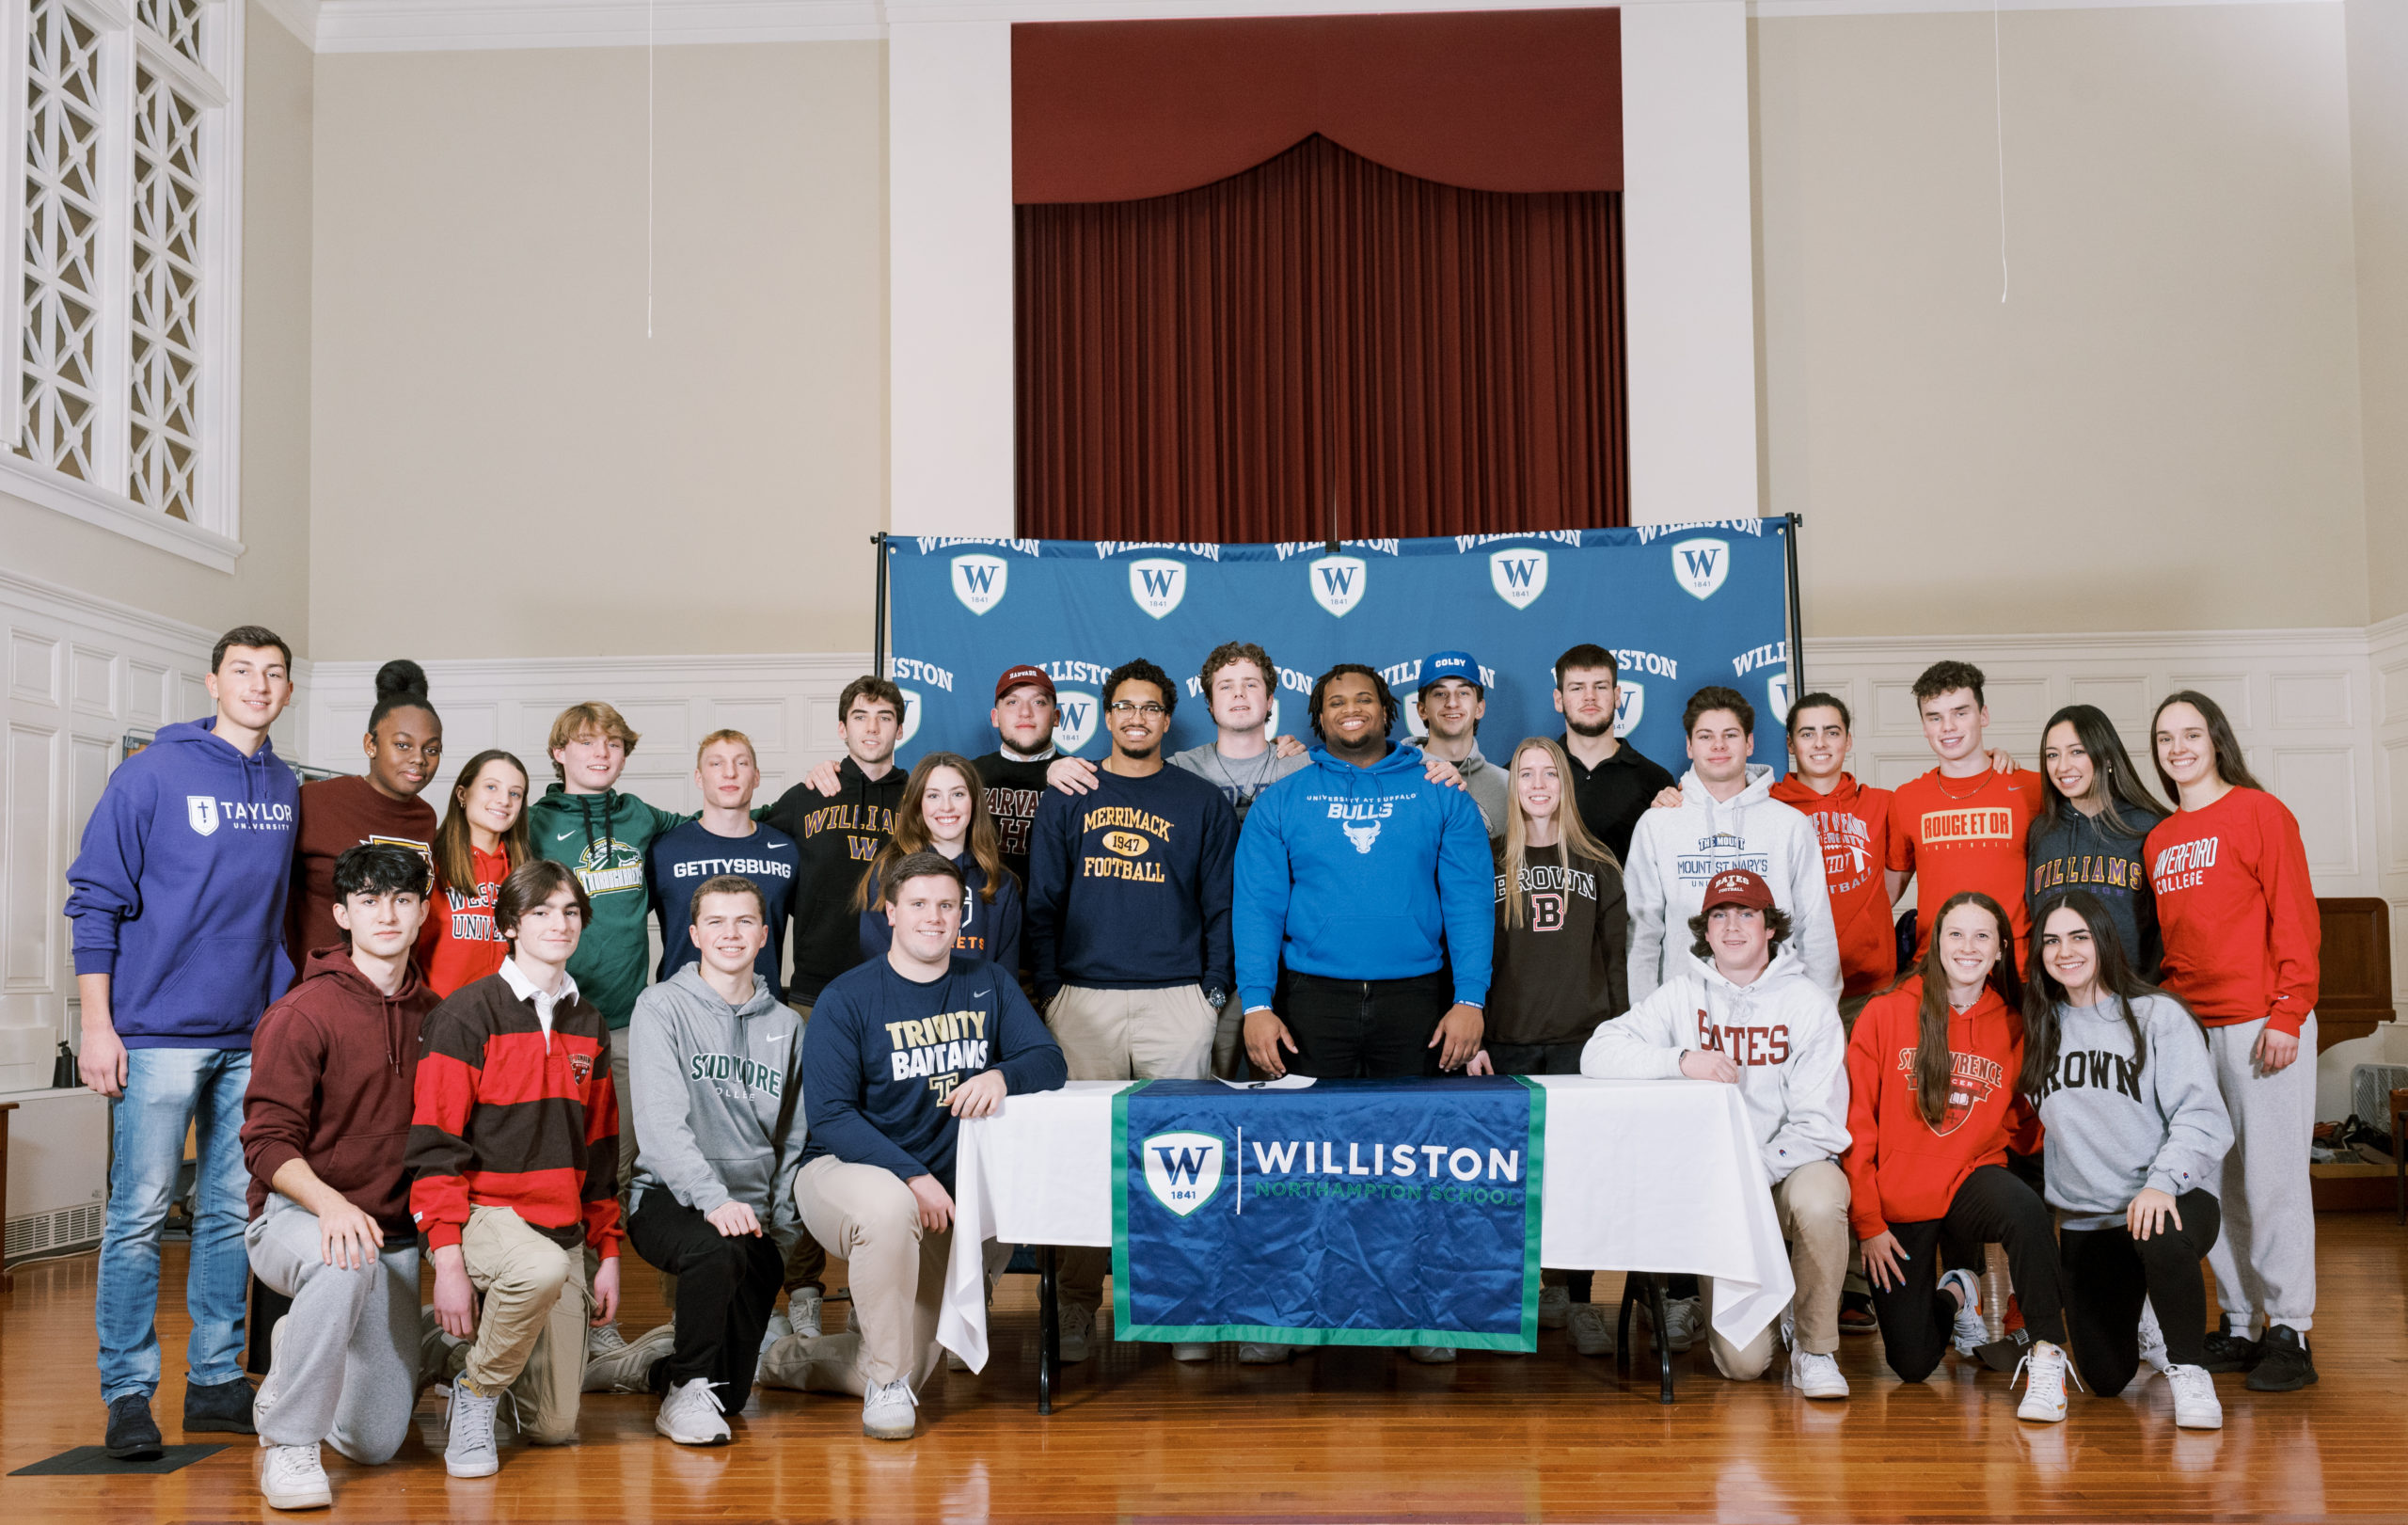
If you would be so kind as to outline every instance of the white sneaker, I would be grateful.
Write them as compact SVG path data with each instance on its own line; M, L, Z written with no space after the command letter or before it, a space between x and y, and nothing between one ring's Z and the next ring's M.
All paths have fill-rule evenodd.
M1551 1329L1566 1327L1572 1315L1569 1286L1543 1284L1540 1289L1537 1307L1537 1324L1539 1327Z
M492 1476L499 1467L495 1431L495 1415L500 1394L480 1394L471 1390L464 1376L452 1383L447 1419L447 1442L444 1458L448 1475L464 1479Z
M916 1399L907 1381L884 1384L872 1384L864 1397L863 1416L863 1433L870 1438L885 1440L907 1440L912 1438L916 1423Z
M610 1324L589 1327L586 1335L585 1351L588 1363L598 1358L611 1355L626 1348L627 1344L616 1322Z
M1085 1361L1091 1353L1090 1346L1096 1321L1096 1311L1083 1306L1067 1304L1060 1307L1058 1312L1058 1337L1060 1360L1066 1365Z
M1170 1355L1172 1359L1182 1362L1204 1362L1212 1359L1215 1346L1209 1342L1185 1342L1172 1343Z
M2212 1377L2202 1365L2173 1364L2164 1369L2174 1395L2176 1425L2185 1429L2213 1430L2222 1428L2223 1413Z
M261 1477L261 1492L267 1505L277 1510L296 1510L329 1507L331 1503L331 1487L323 1467L318 1445L263 1445L264 1454ZM282 1332L283 1325L279 1323L275 1333Z
M822 1312L825 1293L819 1288L802 1287L795 1289L788 1296L786 1318L789 1325L789 1332L808 1338L818 1338L822 1333Z
M795 1332L789 1315L783 1311L772 1314L767 1326L756 1359L755 1383L760 1382L768 1353L780 1341L793 1336Z
M1424 1364L1443 1364L1455 1362L1459 1357L1455 1347L1437 1345L1414 1345L1406 1348L1406 1356L1414 1362Z
M1702 1299L1698 1297L1669 1297L1665 1299L1666 1326L1663 1336L1666 1347L1673 1353L1684 1353L1690 1349L1694 1341ZM1643 1300L1639 1307L1640 1317L1653 1323L1652 1305Z
M1809 1399L1844 1399L1849 1396L1848 1386L1832 1355L1793 1350L1789 1360L1788 1383Z
M2035 1340L2010 1380L2010 1391L2016 1379L2026 1379L2026 1390L2017 1411L2020 1420L2052 1423L2064 1422L2067 1409L2066 1386L2069 1374L2066 1350L2051 1342Z
M1992 1341L1987 1323L1979 1313L1979 1281L1970 1270L1959 1268L1947 1271L1940 1279L1941 1294L1944 1295L1948 1287L1955 1284L1963 1292L1965 1300L1955 1315L1951 1343L1960 1356L1972 1358L1976 1350Z
M1785 1307L1780 1322L1778 1337L1780 1348L1796 1352L1796 1313L1794 1300L1791 1305Z
M1295 1347L1285 1343L1259 1342L1245 1342L1239 1344L1237 1358L1240 1364L1263 1365L1285 1363L1292 1355Z
M733 1436L722 1417L723 1406L708 1378L695 1377L673 1385L663 1397L654 1423L657 1433L681 1445L715 1445L728 1442Z
M1568 1327L1576 1353L1585 1357L1611 1355L1616 1351L1616 1322L1613 1311L1601 1304L1588 1303L1574 1306L1570 1311Z
M650 1330L630 1344L611 1330L616 1348L598 1355L589 1354L582 1375L581 1390L586 1392L648 1393L653 1367L671 1353L674 1344L674 1326L665 1325Z
M2145 1301L2139 1326L2138 1358L2145 1366L2170 1376L2175 1369L2168 1354L2162 1326L2150 1303ZM2204 1427L2220 1427L2220 1417L2217 1424Z

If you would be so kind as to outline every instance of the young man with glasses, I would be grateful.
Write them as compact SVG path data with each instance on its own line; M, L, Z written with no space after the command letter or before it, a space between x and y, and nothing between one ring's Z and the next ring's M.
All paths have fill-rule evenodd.
M1047 790L1033 824L1025 927L1038 1005L1063 1051L1072 1080L1209 1079L1215 1028L1234 980L1229 912L1238 820L1220 789L1185 770L1165 767L1161 749L1178 699L1173 682L1157 665L1141 658L1113 670L1102 688L1112 749L1092 791L1079 797ZM1086 1358L1109 1252L1076 1247L1066 1254L1062 1272L1061 1352L1066 1362ZM1208 1359L1208 1345L1175 1345L1178 1359Z

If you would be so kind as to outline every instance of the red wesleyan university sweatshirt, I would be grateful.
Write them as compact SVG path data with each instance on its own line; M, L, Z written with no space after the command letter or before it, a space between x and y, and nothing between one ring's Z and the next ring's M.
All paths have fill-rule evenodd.
M2297 820L2280 802L2261 790L2237 786L2203 809L2178 811L2149 832L2145 850L2164 949L2162 986L2186 1000L2204 1025L2225 1025L2266 1017L2272 1029L2296 1037L2319 998L2321 922Z
M1851 1146L1841 1161L1850 1183L1852 1230L1860 1240L1877 1236L1893 1223L1925 1222L1943 1217L1958 1189L1976 1168L2004 1164L2008 1150L2028 1153L2040 1148L2041 1130L2036 1110L2014 1089L2023 1052L2020 1024L1993 988L1988 988L1971 1010L1951 1013L1948 1033L1953 1075L1946 1110L1938 1125L1927 1121L1920 1109L1914 1073L1922 982L1910 976L1896 990L1872 999L1858 1017L1847 1053Z

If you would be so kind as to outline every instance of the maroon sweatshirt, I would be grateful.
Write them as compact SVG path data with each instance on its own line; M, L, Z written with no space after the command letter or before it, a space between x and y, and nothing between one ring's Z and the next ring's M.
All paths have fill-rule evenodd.
M286 908L286 950L297 977L316 949L347 945L348 934L335 922L334 865L341 853L356 844L381 842L411 849L432 863L432 844L438 829L435 809L421 798L397 802L382 794L363 777L347 776L310 782L299 790L299 820L293 879Z
M261 1018L254 1034L242 1137L246 1166L252 1176L247 1198L250 1216L262 1213L273 1176L288 1160L303 1158L317 1176L379 1222L391 1244L415 1239L405 1163L422 1022L439 999L412 967L395 995L388 997L359 973L346 947L312 953L302 977Z

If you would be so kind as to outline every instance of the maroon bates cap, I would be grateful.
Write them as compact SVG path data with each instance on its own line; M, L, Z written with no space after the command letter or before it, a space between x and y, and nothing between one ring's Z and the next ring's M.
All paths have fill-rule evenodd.
M1008 669L998 678L994 697L998 702L1014 688L1022 686L1034 686L1041 689L1050 701L1056 697L1053 680L1043 669L1030 664L1021 664Z
M1710 913L1719 906L1735 905L1765 912L1774 909L1775 903L1768 886L1760 876L1747 869L1730 869L1717 874L1708 883L1701 909L1701 913Z

